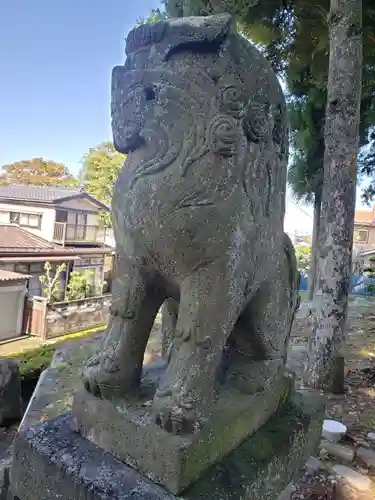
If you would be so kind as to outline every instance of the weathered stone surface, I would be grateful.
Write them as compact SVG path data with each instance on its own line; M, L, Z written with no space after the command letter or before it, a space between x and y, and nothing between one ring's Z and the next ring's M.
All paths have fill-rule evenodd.
M20 500L108 500L172 500L177 498L143 476L134 469L116 459L73 431L70 414L39 424L31 429L22 431L15 439L12 473L12 488ZM307 458L314 450L319 440L324 412L322 403L311 396L307 397L296 395L254 435L219 463L206 471L194 485L179 496L179 500L274 500L290 482L296 479Z
M359 490L363 491L367 491L371 489L372 485L370 478L350 468L343 465L335 465L332 470L341 478L345 481L351 486Z
M102 337L103 333L98 333L83 339L68 340L59 346L56 351L51 364L49 368L43 371L39 379L31 399L22 419L21 427L26 429L42 421L51 419L61 414L71 410L73 398L80 381L80 374L82 370L82 365L95 351L97 343Z
M21 418L22 413L21 382L18 366L14 360L6 358L2 358L0 361L0 425L1 425L8 421Z
M308 474L313 474L319 470L322 466L322 461L317 458L313 456L312 456L310 457L309 457L306 463L305 467Z
M298 301L298 275L293 247L283 228L288 150L288 135L285 100L276 76L263 56L237 32L231 16L225 15L197 18L171 19L151 25L143 25L132 30L127 39L125 65L114 68L112 78L112 128L115 147L129 156L115 186L113 200L113 227L117 250L111 316L104 344L86 366L84 380L89 391L106 399L128 396L139 390L144 352L153 321L162 303L170 297L179 302L177 327L168 367L154 396L152 407L157 424L167 431L193 434L212 413L217 382L251 396L282 379L285 363L287 342Z
M366 465L368 467L372 469L375 469L375 452L372 450L362 447L360 447L357 452L357 457L361 459Z
M156 424L149 404L165 367L161 361L146 367L142 385L143 398L132 403L121 401L109 401L94 397L84 390L74 396L73 411L75 427L79 432L100 447L132 466L156 482L160 483L173 493L177 494L195 481L204 470L227 454L263 425L267 420L289 396L293 385L293 379L289 377L279 380L266 390L253 396L245 395L229 390L219 395L212 408L205 424L193 434L179 436L168 433Z
M12 461L11 456L0 460L0 500L13 500L13 496L10 489L10 470Z
M167 494L164 490L142 476L133 469L121 463L72 431L71 422L69 414L20 432L15 439L11 477L11 489L22 500L149 500L173 500L173 496Z
M370 442L375 443L375 432L371 432L367 434L367 438Z
M285 489L283 491L277 498L277 500L290 500L296 488L295 487L293 483L289 483Z
M320 444L320 448L325 450L331 455L346 461L351 462L354 460L354 452L353 448L335 443L333 443L327 440L323 440Z

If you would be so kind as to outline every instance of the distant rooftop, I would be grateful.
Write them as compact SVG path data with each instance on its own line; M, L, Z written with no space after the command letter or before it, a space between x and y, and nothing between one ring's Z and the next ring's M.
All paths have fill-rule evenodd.
M24 280L30 278L31 276L14 272L6 270L0 269L0 282L7 281L13 281Z
M9 199L27 201L37 201L47 203L54 203L60 200L81 194L83 191L79 188L67 188L52 186L21 185L20 185L12 184L13 185L1 186L0 184L0 199Z
M40 237L37 236L26 230L14 225L0 225L0 253L6 251L24 251L37 252L56 249L57 246Z
M356 224L367 225L373 225L374 215L374 210L356 210L355 213L355 222Z

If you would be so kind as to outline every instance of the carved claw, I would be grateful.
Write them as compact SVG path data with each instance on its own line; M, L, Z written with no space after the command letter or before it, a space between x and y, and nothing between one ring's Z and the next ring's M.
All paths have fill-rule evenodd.
M155 394L153 406L155 414L155 420L158 425L166 431L176 435L192 433L200 427L200 424L192 405L188 402L176 401L181 398L173 397L171 390L164 390Z
M87 363L82 374L83 383L86 390L95 396L105 399L110 399L113 397L118 397L133 396L139 392L139 375L134 371L125 371L113 357L113 355L109 355L96 356L90 359Z
M99 358L91 358L84 369L82 375L83 383L86 390L92 394L97 397L101 397L101 392L99 383L98 379L101 371Z

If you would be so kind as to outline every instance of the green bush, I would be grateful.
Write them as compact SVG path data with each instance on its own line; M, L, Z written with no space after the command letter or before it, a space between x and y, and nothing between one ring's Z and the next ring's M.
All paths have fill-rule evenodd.
M77 300L86 298L92 295L92 287L91 280L94 275L93 271L87 270L82 272L78 271L73 271L70 276L70 278L67 289L67 300Z

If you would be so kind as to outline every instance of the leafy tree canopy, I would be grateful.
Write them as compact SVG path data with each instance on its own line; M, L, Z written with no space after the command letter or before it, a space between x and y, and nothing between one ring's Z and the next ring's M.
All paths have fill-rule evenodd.
M272 0L263 1L259 0L164 0L165 10L170 16L206 15L221 12L228 12L236 17L240 31L260 47L276 71L283 79L290 94L289 107L291 114L291 144L293 152L289 179L297 198L312 201L316 190L321 188L324 150L324 121L326 102L326 91L328 72L330 0L317 0L312 3L305 0L292 0L288 1ZM375 123L375 43L373 31L375 24L375 10L372 0L363 0L364 55L360 137L360 146L367 146L368 131ZM374 156L364 147L359 159L365 166L360 166L359 171L368 174L375 170ZM157 21L166 14L159 11L160 16ZM370 189L366 196L370 196Z
M24 160L9 164L3 166L0 176L0 182L4 185L16 184L37 185L72 187L78 186L78 180L73 177L69 172L66 166L63 164L41 158L34 158L29 160Z
M295 249L296 256L298 269L300 272L306 275L308 273L310 269L311 257L311 247L309 246L297 246Z
M82 162L81 179L87 192L100 201L109 206L111 206L114 185L126 158L126 156L116 151L112 143L106 142L95 147L91 148L83 158ZM105 222L109 225L109 217Z

